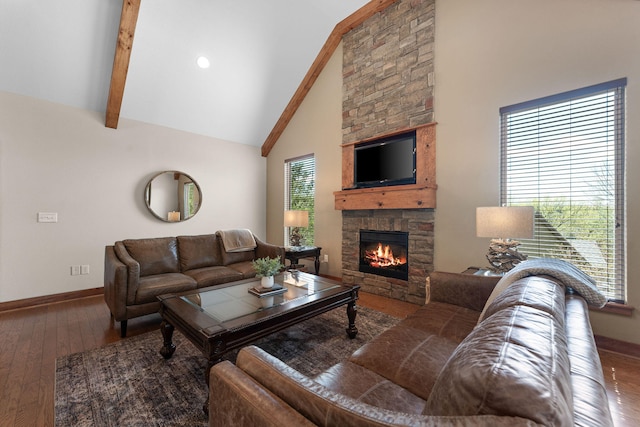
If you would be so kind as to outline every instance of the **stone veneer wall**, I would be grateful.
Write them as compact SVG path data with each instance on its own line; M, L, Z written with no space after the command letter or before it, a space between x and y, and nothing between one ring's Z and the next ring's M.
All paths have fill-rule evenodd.
M433 54L434 40L435 0L400 0L343 36L343 143L350 143L433 122L434 60ZM433 270L433 243L434 213L432 209L406 209L402 210L367 210L343 211L342 276L343 282L360 284L363 291L420 304L424 304L426 275ZM409 232L409 280L405 281L359 272L359 229Z
M343 211L342 250L342 279L344 283L355 284L360 284L362 290L368 292L418 304L423 304L425 299L425 282L427 274L433 270L433 247L434 213L433 209L407 209L405 210L363 210ZM409 277L408 281L359 272L359 233L360 229L367 230L392 231L409 232L408 260L409 264Z
M354 142L390 132L433 122L434 58L435 0L400 0L380 13L375 15L343 36L343 143Z

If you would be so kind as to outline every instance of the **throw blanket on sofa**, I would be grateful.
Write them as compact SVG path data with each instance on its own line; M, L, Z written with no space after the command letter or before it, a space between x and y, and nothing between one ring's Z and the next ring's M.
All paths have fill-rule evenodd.
M540 275L546 275L554 278L560 281L568 288L572 289L579 294L590 304L599 307L603 307L607 301L607 297L598 290L594 279L572 264L564 260L547 258L539 258L525 261L521 263L505 274L502 278L496 285L485 305L478 322L483 320L486 309L497 296L512 283L524 277Z
M235 229L233 230L219 231L222 241L224 247L226 252L241 252L250 251L256 248L257 244L251 231L247 229Z

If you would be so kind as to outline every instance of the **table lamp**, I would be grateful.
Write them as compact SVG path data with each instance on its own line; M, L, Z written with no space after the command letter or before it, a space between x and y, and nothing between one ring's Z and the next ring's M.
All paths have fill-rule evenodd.
M284 213L284 227L292 227L290 234L290 240L291 246L299 247L301 238L300 227L308 227L309 221L309 215L308 211L302 210L286 210Z
M534 230L534 208L530 206L509 206L507 207L476 207L476 237L492 237L486 257L490 264L490 269L497 273L505 273L522 261L527 259L527 255L520 253L517 248L521 243L511 238L532 238Z

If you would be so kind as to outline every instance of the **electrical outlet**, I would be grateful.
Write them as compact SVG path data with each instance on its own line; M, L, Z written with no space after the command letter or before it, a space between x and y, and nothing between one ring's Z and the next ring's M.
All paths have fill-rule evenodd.
M57 223L58 221L58 214L55 212L38 212L37 222L42 223Z
M323 261L324 263L328 263L329 262L329 258L328 254L324 254L323 257Z
M80 274L82 275L86 275L90 274L90 266L88 265L81 265L80 268Z
M70 267L71 271L71 275L73 276L82 274L81 273L81 269L79 265L74 265Z

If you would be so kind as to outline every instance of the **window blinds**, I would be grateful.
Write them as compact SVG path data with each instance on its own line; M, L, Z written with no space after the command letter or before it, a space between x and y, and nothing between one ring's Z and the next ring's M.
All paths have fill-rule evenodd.
M286 160L284 165L285 187L284 210L305 210L309 212L309 227L300 230L303 237L305 245L313 245L314 241L314 230L315 180L315 158L313 154ZM285 242L289 241L288 228L285 228Z
M501 203L505 205L533 205L536 211L534 239L523 240L521 250L531 257L551 257L564 259L573 263L592 276L597 282L599 289L612 301L625 302L626 265L625 256L625 221L624 94L626 78L605 83L507 107L501 109Z

